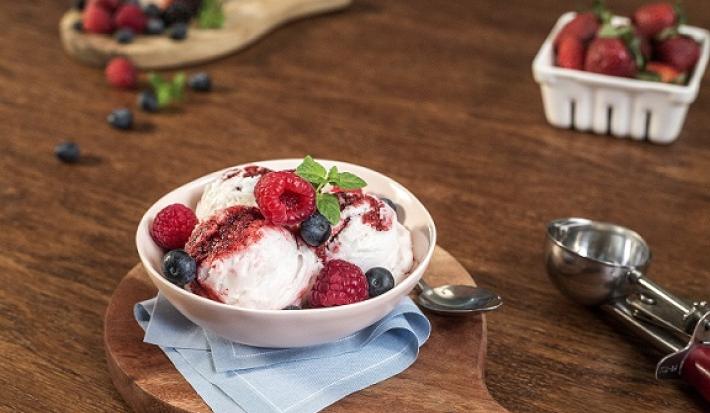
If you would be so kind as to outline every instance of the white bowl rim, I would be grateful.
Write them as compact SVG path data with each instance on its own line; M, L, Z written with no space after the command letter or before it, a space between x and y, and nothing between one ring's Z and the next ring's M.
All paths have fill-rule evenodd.
M209 306L254 314L282 314L288 318L288 314L295 316L299 314L318 312L323 315L327 313L334 314L354 310L372 305L408 288L413 289L406 282L414 273L428 265L433 255L436 245L437 237L436 226L428 210L416 196L404 186L395 180L379 172L363 166L346 162L319 158L315 160L322 163L332 163L364 169L392 183L407 194L422 207L431 237L426 253L422 259L416 262L416 266L412 268L406 278L392 289L378 296L352 304L320 308L304 308L298 311L254 309L218 302L188 291L173 284L168 281L150 265L142 247L143 243L141 233L145 227L149 238L148 223L152 218L149 214L153 208L169 195L215 177L230 169L255 165L260 166L266 163L277 163L286 162L298 164L303 159L295 158L283 158L249 162L224 168L220 170L204 175L175 188L162 196L149 207L139 222L135 237L137 250L143 267L149 274L153 282L159 282L164 286L189 299L196 300Z

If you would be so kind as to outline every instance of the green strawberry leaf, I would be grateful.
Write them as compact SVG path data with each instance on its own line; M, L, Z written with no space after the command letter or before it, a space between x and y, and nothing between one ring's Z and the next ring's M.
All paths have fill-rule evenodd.
M223 9L222 0L203 0L202 5L198 13L197 20L199 27L205 29L218 29L223 27L225 19L225 15Z
M653 81L660 82L661 78L659 74L653 72L647 71L643 71L638 73L637 72L636 78L640 80L649 81Z
M316 187L324 185L327 181L327 172L325 168L314 160L309 154L304 159L302 163L296 168L296 174L311 183Z
M338 224L340 219L340 206L337 197L331 194L325 193L318 193L316 197L316 205L319 212L334 226Z
M655 36L655 39L660 42L679 35L679 33L677 29L677 27L667 27Z
M602 24L608 24L613 16L610 10L606 8L605 2L602 0L595 0L593 5L592 12L595 13L600 20Z
M367 184L364 180L353 174L348 172L344 172L339 174L337 182L337 186L342 189L347 190L358 189L363 187L367 185Z
M677 0L674 5L674 9L676 16L676 24L675 28L677 29L678 26L683 25L687 23L687 14L683 8L680 0Z

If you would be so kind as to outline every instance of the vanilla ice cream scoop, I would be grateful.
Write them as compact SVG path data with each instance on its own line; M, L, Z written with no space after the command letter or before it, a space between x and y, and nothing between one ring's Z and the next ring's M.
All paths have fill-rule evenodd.
M249 166L244 168L234 168L226 171L214 181L206 185L202 196L196 207L195 212L199 221L203 221L209 218L216 212L225 208L238 205L250 207L256 206L256 202L254 194L254 188L261 176L269 172L268 169L255 166Z
M397 283L404 279L413 266L413 255L411 235L409 231L397 221L395 211L388 205L373 195L355 192L337 194L341 205L341 212L340 223L333 228L333 234L331 238L326 244L324 250L326 259L341 259L352 263L358 266L365 272L374 267L382 267L388 269L394 277Z
M207 220L197 225L185 249L198 263L196 283L190 289L194 292L224 303L252 309L282 309L290 305L301 305L322 265L313 250L301 244L291 232L284 228L267 223L256 208L237 206L220 210Z

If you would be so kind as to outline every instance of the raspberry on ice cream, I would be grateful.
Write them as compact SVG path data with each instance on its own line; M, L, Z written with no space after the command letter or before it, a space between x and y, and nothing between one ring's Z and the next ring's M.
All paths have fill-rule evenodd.
M403 279L413 266L413 257L412 242L410 232L396 220L396 212L387 204L375 196L358 191L336 193L341 207L340 223L333 228L331 239L319 250L319 254L327 260L338 259L350 262L358 266L365 272L372 268L383 267L390 271L398 284Z
M279 225L293 225L298 224L313 214L316 207L315 203L316 195L314 188L311 184L291 171L270 172L262 177L254 188L256 201L264 217L272 223Z
M317 278L311 290L310 303L312 307L329 307L350 304L368 299L369 295L368 289L369 287L367 280L362 270L357 266L351 263L341 260L332 260L326 263Z
M164 208L156 214L151 225L150 233L154 241L161 247L168 250L183 248L190 237L193 230L197 222L194 212L186 206L181 204L173 204Z
M254 188L261 176L271 171L268 169L256 166L248 166L243 168L233 168L226 171L217 179L205 187L203 194L196 208L195 212L199 220L203 221L207 219L216 212L225 208L238 205L250 207L254 207L257 205L254 195Z
M224 303L255 309L281 309L291 305L300 305L321 265L315 253L305 245L300 244L294 235L285 228L267 222L257 208L236 206L220 210L207 220L198 224L184 249L198 262L196 283L190 286L191 291Z

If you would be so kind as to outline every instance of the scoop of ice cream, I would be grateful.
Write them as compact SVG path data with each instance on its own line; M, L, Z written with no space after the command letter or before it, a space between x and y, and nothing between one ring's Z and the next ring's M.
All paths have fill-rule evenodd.
M250 207L256 206L254 194L254 188L261 176L269 172L268 169L255 166L249 166L244 168L234 168L226 171L214 181L208 184L205 188L202 196L196 207L195 212L199 221L203 221L209 218L216 212L225 208L238 205Z
M194 292L224 303L255 309L281 309L293 304L300 305L322 265L314 252L305 245L301 245L294 235L285 228L267 223L256 208L237 206L220 210L210 218L197 226L186 246L186 251L198 262L196 282L189 288Z
M373 195L356 192L342 192L337 194L341 205L341 214L340 223L333 228L333 234L325 246L323 251L326 259L341 259L357 265L365 272L374 267L382 267L388 269L393 275L397 284L404 278L413 266L413 255L411 235L409 231L397 221L395 211L388 205Z

